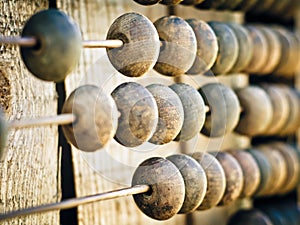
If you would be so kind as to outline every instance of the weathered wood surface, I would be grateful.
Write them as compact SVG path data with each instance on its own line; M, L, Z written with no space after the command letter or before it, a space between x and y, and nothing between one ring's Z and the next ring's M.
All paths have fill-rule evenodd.
M5 157L0 162L0 212L3 213L8 211L56 201L60 200L59 165L57 126L45 126L47 127L13 130L9 131ZM16 119L55 115L57 111L57 96L54 83L40 81L33 77L27 70L21 60L18 47L1 45L0 50L0 104L4 109L7 119ZM1 35L20 35L25 21L34 13L49 6L46 0L29 0L14 1L2 0L0 3L0 31ZM0 224L59 224L59 212L52 212L41 215L33 215L6 221Z

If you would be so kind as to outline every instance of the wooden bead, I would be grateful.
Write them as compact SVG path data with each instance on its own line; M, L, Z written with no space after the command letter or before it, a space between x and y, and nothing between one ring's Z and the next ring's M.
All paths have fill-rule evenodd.
M196 160L191 157L187 155L177 154L179 155L173 155L166 158L174 163L179 170L184 180L185 186L185 199L182 207L179 212L180 214L190 213L194 211L199 207L203 200L205 196L207 188L207 180L206 175L204 170Z
M0 160L3 156L4 158L5 153L4 150L6 145L7 133L7 128L6 119L5 121L3 113L0 107Z
M154 24L159 34L160 39L162 44L158 60L155 66L155 70L164 75L173 76L177 76L182 75L188 71L192 66L196 57L197 47L197 42L196 37L192 29L186 21L179 17L173 16L167 16L161 18L157 20Z
M83 151L92 152L103 147L112 139L116 132L118 113L115 103L111 96L105 94L103 90L93 85L84 85L74 90L70 95L64 104L62 112L67 114L71 113L75 115L76 121L69 125L62 126L64 134L69 142L77 148Z
M206 0L201 3L195 6L198 8L201 9L215 9L217 8L225 2L225 0Z
M166 86L159 84L153 84L146 87L154 97L156 101L158 107L158 111L159 117L158 124L155 133L149 141L154 144L161 145L168 143L175 139L179 133L183 125L184 117L184 110L180 99L178 95L170 88Z
M214 137L219 137L224 135L232 131L236 126L238 124L240 112L240 105L237 97L233 91L228 87L222 84L218 83L210 83L200 88L199 91L203 98L205 102L205 104L209 106L210 112L206 116L205 123L201 133L207 136Z
M220 163L225 173L226 181L226 185L225 192L221 200L218 205L221 206L227 205L232 202L238 199L239 198L242 191L244 182L243 173L242 169L238 162L234 157L229 154L225 152L212 152L211 154L216 157L216 158Z
M158 3L162 0L133 0L136 2L142 5L153 5Z
M258 150L254 149L250 149L248 150L247 150L254 158L258 165L260 170L261 178L259 186L256 192L255 191L255 196L263 196L271 188L272 182L272 168L270 163L267 158L263 153Z
M68 74L73 70L79 61L82 45L82 39L80 31L76 24L63 12L53 9L47 9L39 12L33 15L26 23L23 29L22 34L23 37L35 37L38 41L38 46L32 47L21 47L20 49L22 58L28 70L34 75L42 80L58 82L63 81Z
M179 4L188 5L196 5L201 3L206 0L184 0Z
M244 135L253 136L263 134L270 125L273 117L273 110L271 100L267 94L262 88L254 86L250 86L239 90L238 89L236 93L240 102L241 106L243 110L238 124L235 130L237 132Z
M239 211L231 217L228 223L228 225L271 225L276 225L274 224L273 224L268 216L261 211L256 209L252 209L250 210L243 210Z
M266 84L262 84L263 89L264 89L270 98L272 105L273 110L273 114L272 121L268 127L264 132L264 135L274 135L279 133L283 128L287 122L288 121L289 113L289 107L290 107L288 98L287 97L280 89L278 86Z
M271 178L272 185L270 185L270 189L265 192L264 195L271 195L276 194L281 187L285 185L285 183L287 176L287 167L285 159L279 151L271 147L271 146L264 145L262 146L257 147L267 158L270 163L272 171L272 180Z
M198 91L194 88L186 84L182 83L177 83L169 86L179 97L182 103L183 108L184 112L184 118L183 125L180 132L176 138L177 141L187 141L199 134L204 124L205 120L205 106L204 101Z
M258 164L257 163L252 155L246 151L240 150L231 150L226 152L230 153L236 160L237 160L240 165L243 172L244 182L242 191L240 196L241 198L246 197L251 197L257 190L259 186L261 176Z
M136 13L126 13L121 16L114 21L109 30L107 35L107 39L115 39L122 40L124 44L121 48L112 48L114 49L107 48L107 53L110 61L115 68L121 73L126 76L133 77L139 77L145 74L151 70L154 66L158 58L159 54L160 44L158 34L154 26L150 20L144 16Z
M112 92L112 96L116 103L118 110L121 114L118 120L118 127L116 132L115 139L121 144L127 147L135 147L140 145L149 140L155 132L158 121L158 110L156 102L154 98L150 92L146 88L139 84L132 82L128 82L120 85Z
M296 188L296 187L299 183L299 175L300 171L299 158L298 154L297 154L295 149L293 149L293 147L289 145L277 142L276 143L272 143L271 146L279 151L285 159L287 167L287 178L284 185L283 185L281 189L278 193L283 194L285 194L291 191Z
M185 186L183 178L177 167L173 163L168 160L161 158L154 157L146 160L140 164L134 173L132 180L132 185L149 185L152 189L148 192L143 194L139 194L133 195L134 200L140 210L148 216L154 219L159 220L165 220L169 219L178 213L182 206L184 202L185 196Z
M237 73L242 71L247 68L251 61L253 53L253 43L249 32L246 28L241 25L234 23L227 23L234 32L237 38L239 46L238 58L235 64L231 70L231 73Z
M255 6L254 5L260 0L242 0L242 1L235 9L235 10L239 10L245 12L249 11L251 9L253 9L251 8Z
M184 0L163 0L159 2L162 4L167 5L176 5L183 1Z
M268 55L269 50L268 41L266 37L261 30L253 26L246 26L250 34L253 44L253 53L252 58L248 67L244 70L248 73L261 74L261 72L264 68L267 63L268 58L269 54Z
M197 55L194 62L193 66L187 71L187 74L192 75L203 74L209 70L211 69L211 68L214 64L217 58L219 48L218 43L217 37L216 35L210 26L204 21L199 20L195 19L188 19L187 22L192 28L196 36L197 42Z
M215 63L211 70L214 74L215 75L226 74L232 69L236 62L238 58L239 48L238 40L234 32L227 24L219 22L209 22L209 24L214 31L218 39L219 50L216 62Z
M218 9L223 10L232 10L236 8L241 2L243 0L229 0L231 1L226 1L221 5L218 7Z
M215 157L210 154L198 152L191 155L202 167L204 169L207 179L207 191L205 196L201 204L198 208L197 210L206 210L218 205L222 198L225 192L226 184L226 179L224 170L220 163Z

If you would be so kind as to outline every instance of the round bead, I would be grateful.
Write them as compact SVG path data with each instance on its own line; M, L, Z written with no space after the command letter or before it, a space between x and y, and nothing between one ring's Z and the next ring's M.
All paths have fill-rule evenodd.
M124 75L130 77L139 77L145 74L151 70L154 66L158 58L159 54L160 44L158 34L154 26L150 20L144 16L136 13L126 13L121 16L114 21L109 30L107 36L107 40L114 39L123 41L124 45L119 48L112 48L114 49L107 48L107 53L110 61L115 68L117 70Z
M197 210L206 210L211 208L217 205L221 200L225 192L226 184L226 180L225 173L221 165L217 159L213 156L211 154L198 152L191 155L202 167L204 169L207 179L207 191L205 196L201 204L198 208Z
M281 189L278 193L283 194L285 194L291 191L296 188L296 187L299 183L299 178L300 168L298 155L293 147L289 145L277 142L278 143L272 143L272 147L276 149L281 153L284 158L286 162L287 168L287 178L284 185L283 185Z
M199 91L203 98L205 102L205 104L209 106L210 112L206 116L205 124L201 132L202 133L207 136L215 137L219 137L224 135L232 131L236 126L238 124L240 112L241 111L240 106L238 99L233 90L226 86L222 84L218 83L210 83L200 88Z
M219 22L209 22L209 24L214 31L218 39L219 50L216 62L215 63L212 68L212 72L216 75L225 74L229 72L232 69L236 62L238 58L239 49L239 45L238 40L234 32L227 24Z
M287 97L280 89L280 88L274 85L264 84L262 84L263 89L264 89L270 98L272 105L273 110L273 114L272 121L268 127L264 132L264 135L274 135L279 133L283 128L284 127L288 120L289 114L289 107L290 107L288 98Z
M38 46L32 47L21 47L20 49L22 58L26 66L31 73L42 80L58 82L63 81L68 74L73 70L79 61L82 44L82 39L80 31L76 24L63 12L53 9L47 9L39 12L33 15L26 23L22 32L22 37L35 37L38 41Z
M158 3L162 0L133 0L136 2L142 5L153 5Z
M149 141L154 144L161 145L168 143L175 139L179 133L183 125L184 117L184 111L183 106L179 97L172 89L166 86L159 84L153 84L146 87L154 97L156 101L158 108L158 112L159 116L158 124L155 133Z
M191 139L197 135L201 130L204 124L205 120L205 106L204 101L198 91L194 88L186 84L182 83L177 83L169 86L179 97L182 103L184 112L184 120L183 125L179 134L175 140L182 141L187 141Z
M225 152L212 152L214 153L210 153L215 156L222 166L225 173L226 181L226 185L225 192L221 200L218 205L221 206L226 205L236 200L240 195L242 191L244 182L243 173L242 169L238 162L234 157L229 154Z
M137 205L141 211L151 218L158 220L165 220L169 219L178 213L182 206L184 202L185 196L185 186L184 181L181 174L178 169L173 163L165 159L156 157L148 159L139 165L134 174L132 180L132 185L149 185L152 189L146 193L133 195L134 200Z
M0 109L0 159L5 155L4 150L6 145L7 131L7 125L5 120L1 108Z
M235 10L239 10L245 12L249 11L259 0L242 0L242 1L235 9Z
M243 210L239 211L231 217L228 223L228 225L255 225L273 225L273 224L268 216L262 212L256 209L253 209L249 210Z
M267 63L269 50L268 41L266 37L261 30L253 26L249 26L245 27L247 28L250 34L253 44L253 54L250 63L246 69L245 70L246 72L251 73L257 74L261 74L261 72L264 68Z
M196 5L201 3L206 0L184 0L179 4L188 5Z
M254 158L258 165L260 170L261 178L259 186L256 192L255 191L255 196L261 196L265 194L271 188L272 182L272 170L271 165L267 158L263 153L258 150L254 149L250 149L248 150L247 150L253 157Z
M236 93L240 102L243 111L241 114L240 120L235 130L237 132L244 135L253 136L261 134L266 131L268 127L269 127L273 117L273 110L271 100L267 94L262 88L254 86L250 86L239 90Z
M192 28L196 36L197 44L197 55L194 62L193 66L187 71L187 74L192 75L204 74L206 72L211 69L211 68L214 64L217 58L219 48L218 43L217 37L216 35L210 26L204 21L199 20L195 19L188 19L187 22Z
M170 76L177 76L182 75L188 71L192 66L196 57L197 47L197 41L193 30L186 21L179 17L173 16L168 16L160 18L154 24L159 34L162 46L161 46L158 60L155 66L155 70L162 74Z
M149 140L155 132L158 121L158 110L156 102L154 98L150 92L146 88L139 84L132 82L128 82L120 85L112 92L112 96L116 103L120 116L118 120L118 127L116 132L115 139L121 144L127 147L135 147L140 145Z
M163 0L159 2L162 4L167 5L176 5L183 1L184 0Z
M173 155L166 158L171 161L179 169L182 176L184 180L185 186L185 199L182 207L179 212L179 213L183 214L192 212L198 208L202 202L205 196L207 188L207 180L206 175L204 170L196 160L191 157L187 155L177 154L179 155Z
M252 58L253 52L253 43L249 33L248 30L241 25L234 23L227 23L234 32L237 38L239 46L239 49L238 58L235 64L231 70L231 73L234 73L243 71L250 63Z
M74 90L70 95L64 104L62 111L65 114L74 114L76 118L75 123L68 125L63 125L62 127L64 134L69 142L77 148L83 151L92 152L105 146L114 136L117 126L118 112L114 101L111 96L105 94L103 90L93 85L84 85Z
M252 155L246 151L240 150L230 150L232 151L228 151L238 162L240 165L243 172L244 182L242 191L240 197L251 197L257 190L259 186L260 182L260 176L261 178L259 167L257 163Z
M285 159L279 151L269 146L259 146L258 148L266 157L270 163L272 171L272 177L271 181L272 185L270 185L270 189L265 192L264 195L269 195L276 194L279 189L284 185L287 177L287 167Z
M201 9L215 9L217 8L225 2L227 0L206 0L201 3L195 6L198 8Z

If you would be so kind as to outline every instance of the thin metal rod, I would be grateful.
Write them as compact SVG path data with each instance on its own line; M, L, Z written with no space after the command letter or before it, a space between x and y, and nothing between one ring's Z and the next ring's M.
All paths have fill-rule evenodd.
M28 215L38 213L43 213L56 210L60 210L72 208L76 207L80 205L96 202L127 196L137 194L145 193L150 190L150 186L146 185L138 185L131 187L112 191L99 194L82 197L69 199L56 203L38 206L21 210L9 212L4 214L0 214L0 221L3 220L10 219L15 217Z
M83 41L83 47L86 48L118 48L123 46L125 44L120 40L86 40L88 41Z
M37 39L33 37L29 37L7 36L0 36L0 43L2 44L6 44L19 45L23 47L33 47L37 45Z
M75 115L73 114L62 114L57 116L47 117L37 118L24 120L14 121L8 122L8 124L9 128L13 129L29 127L37 126L54 125L62 125L69 124L73 123L76 119Z

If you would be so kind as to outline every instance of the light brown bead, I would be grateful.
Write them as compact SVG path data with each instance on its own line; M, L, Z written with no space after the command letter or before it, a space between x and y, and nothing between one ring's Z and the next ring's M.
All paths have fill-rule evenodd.
M274 135L280 133L283 128L289 119L289 106L290 108L288 97L282 92L278 86L266 84L262 84L263 89L265 90L269 97L271 101L273 110L273 116L272 121L266 130L265 130L263 135Z
M133 195L134 200L137 205L142 212L153 219L160 220L165 220L169 219L177 214L181 208L184 202L185 196L185 186L183 178L177 167L173 163L166 159L154 157L146 160L140 164L134 173L132 180L132 185L149 185L152 189L146 193Z
M252 58L248 67L244 70L248 73L259 74L261 74L261 72L264 68L267 63L268 58L269 54L268 55L269 49L268 40L261 30L253 26L246 26L250 34L253 44L253 53Z
M162 0L133 0L136 2L142 5L148 5L146 6L150 5L153 5L158 3Z
M231 70L231 73L235 73L243 71L250 63L252 58L253 52L253 45L254 45L249 32L245 27L236 23L227 23L234 32L237 38L239 46L239 50L238 57L236 62Z
M247 197L251 197L255 193L259 186L261 177L259 167L257 163L252 155L246 151L240 150L229 150L231 151L226 151L230 154L237 160L240 165L243 172L244 182L242 191L240 197L242 198Z
M270 125L273 117L273 110L271 101L269 97L265 91L261 88L256 86L249 86L247 87L236 91L236 92L243 111L241 114L240 119L235 131L241 134L251 136L255 136L264 133Z
M118 120L118 127L116 132L115 139L121 144L127 147L135 147L140 145L147 141L151 138L155 131L157 126L158 120L158 110L156 102L154 98L150 92L146 88L139 84L132 82L128 82L120 85L112 92L112 96L116 103L120 116Z
M93 85L84 85L74 90L70 95L64 104L62 112L67 114L70 113L75 115L76 121L69 125L62 126L64 134L69 142L77 148L84 151L91 152L102 148L112 139L115 134L117 127L117 122L118 112L114 101L111 96L105 94L103 90Z
M154 68L158 72L164 75L173 76L177 76L182 75L188 71L192 66L196 57L197 47L197 42L196 37L192 29L186 21L179 17L175 16L166 16L157 20L154 24L159 34L162 46L160 48L160 52L158 60Z
M271 225L276 225L274 224L273 224L268 216L261 211L256 209L252 209L250 210L243 210L239 211L231 217L228 223L228 225Z
M176 5L183 1L184 0L163 0L159 2L162 4L167 5Z
M218 205L222 198L225 192L226 184L226 179L224 170L220 163L215 157L210 154L206 153L196 152L198 153L193 153L191 156L201 165L205 172L207 179L207 191L202 203L198 208L197 210L206 210Z
M179 133L183 125L184 117L184 110L180 99L176 93L170 88L166 86L159 84L153 84L146 87L154 97L156 101L158 107L158 111L159 117L158 124L155 133L149 141L154 144L161 145L168 143L175 139Z
M159 38L158 34L154 26L150 20L144 16L136 13L126 13L116 19L110 27L107 36L107 40L114 39L123 41L124 45L119 48L112 48L114 49L107 48L107 53L110 61L115 68L121 73L126 76L133 77L139 77L145 74L151 70L154 66L158 58L159 54L160 45Z
M184 120L183 125L179 134L176 138L177 141L187 141L198 135L202 128L204 124L205 120L205 106L204 101L198 91L193 87L183 83L177 83L169 86L179 97L182 103L184 112Z
M207 180L206 175L204 170L201 166L196 160L191 157L187 155L178 154L176 155L172 155L166 158L174 163L179 170L184 180L185 186L185 199L182 207L179 212L182 214L186 213L190 213L194 211L199 207L203 200L205 196L207 188Z
M6 119L5 121L3 113L0 107L0 159L4 157L5 155L5 150L7 135L7 128Z
M227 24L219 22L209 22L209 24L214 31L218 39L219 50L217 58L215 63L211 69L214 75L226 74L232 69L236 62L238 58L239 51L239 47L238 40L234 32Z
M214 137L219 137L224 135L230 132L235 128L238 123L241 109L240 110L240 105L237 97L233 90L226 86L222 84L218 83L209 83L199 89L199 91L205 102L205 104L209 106L210 112L207 113L205 123L201 133L207 136Z
M217 37L213 30L205 21L194 19L188 19L187 22L192 28L196 36L197 42L197 55L194 62L193 66L187 71L187 74L192 75L203 74L212 68L217 58L218 53L219 49Z
M260 170L261 178L259 186L256 192L255 191L255 196L264 196L272 186L272 168L270 163L266 156L261 152L258 150L254 149L251 149L247 150L254 158L258 165Z
M221 206L227 205L232 202L236 200L240 197L243 187L244 181L242 168L241 167L236 159L228 153L224 152L212 152L211 154L216 157L216 158L220 163L225 173L226 181L226 185L225 192L221 200L218 205Z

